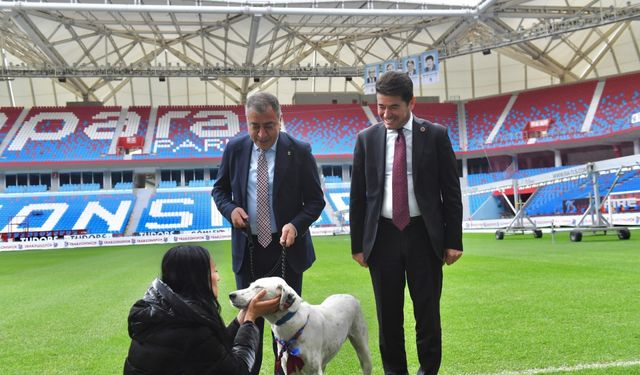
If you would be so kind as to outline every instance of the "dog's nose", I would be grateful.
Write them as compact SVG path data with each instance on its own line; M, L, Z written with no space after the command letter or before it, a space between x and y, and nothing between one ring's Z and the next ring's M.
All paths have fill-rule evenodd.
M230 300L234 300L236 297L236 293L230 293L229 296Z

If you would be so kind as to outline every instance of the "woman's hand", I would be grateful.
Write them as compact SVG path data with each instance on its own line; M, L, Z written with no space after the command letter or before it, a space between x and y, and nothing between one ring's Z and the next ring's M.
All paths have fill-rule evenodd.
M257 318L277 311L280 299L280 295L268 300L261 300L264 295L266 294L266 290L262 290L251 300L247 308L242 321L240 319L240 315L242 314L242 310L238 315L238 320L241 325L245 321L253 321Z

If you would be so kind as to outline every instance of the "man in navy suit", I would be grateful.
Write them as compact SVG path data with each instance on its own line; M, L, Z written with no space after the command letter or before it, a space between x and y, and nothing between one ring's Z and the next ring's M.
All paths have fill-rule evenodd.
M391 71L381 76L376 83L378 113L383 121L359 132L355 145L350 198L351 257L362 266L369 268L375 296L379 329L379 344L385 374L407 374L403 321L404 291L407 283L413 304L416 323L417 354L420 365L419 374L437 374L441 360L441 331L439 306L442 284L442 264L453 264L462 254L462 205L456 158L445 128L412 115L415 104L412 81L406 73Z
M316 163L309 144L297 140L280 130L282 121L281 109L276 96L265 92L259 92L249 97L245 106L249 134L231 139L225 148L212 194L218 210L232 225L232 261L238 289L245 288L256 278L268 276L281 276L281 268L285 266L285 280L301 296L303 272L316 260L309 228L320 216L325 204ZM258 374L261 366L262 354L262 339L260 341L252 374ZM263 333L264 320L259 318L256 323ZM251 227L252 238L248 239L245 231L247 226ZM260 239L261 229L267 226L269 232ZM282 264L283 247L286 248L286 262Z

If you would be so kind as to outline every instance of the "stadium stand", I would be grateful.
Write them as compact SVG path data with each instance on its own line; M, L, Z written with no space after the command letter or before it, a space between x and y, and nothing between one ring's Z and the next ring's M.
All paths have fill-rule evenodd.
M485 145L485 141L500 117L510 99L510 95L505 95L483 99L473 100L464 104L466 120L467 138L467 151L480 150L491 147L491 145Z
M325 183L325 199L331 206L334 211L343 211L348 210L350 201L350 183ZM348 225L348 221L344 223Z
M447 127L449 136L454 150L456 152L461 151L460 144L459 123L457 113L457 105L450 103L416 103L413 111L416 116ZM372 112L375 114L377 121L381 121L381 119L378 115L376 104L370 104L369 106Z
M120 107L34 107L29 112L24 122L20 124L17 132L2 155L7 161L32 162L99 160L109 159L116 157L107 155L109 147L114 137L114 132L120 113Z
M157 116L157 122L151 148L151 155L135 155L135 158L145 159L152 158L188 158L221 157L227 140L239 134L245 134L247 130L246 119L243 106L159 106Z
M542 142L550 142L571 140L581 136L580 131L583 124L593 96L597 82L592 81L583 83L532 90L520 93L492 144L493 147L509 147L526 144L528 140L523 135L524 128L529 122L552 118L553 122L549 127L547 136L537 139L537 143Z
M23 193L42 192L46 192L49 188L45 185L12 185L14 186L9 186L5 189L5 193Z
M230 224L220 214L216 208L212 198L210 189L181 189L159 190L151 199L147 207L143 212L137 230L140 233L162 231L185 230L196 230L226 228L230 228Z
M314 226L322 226L333 225L333 223L329 217L329 215L326 210L323 210L320 217L311 225Z
M130 193L75 193L19 194L0 194L0 224L3 233L12 233L22 231L38 232L76 230L84 230L90 234L100 234L104 233L117 234L123 234L127 222L135 201L135 196Z
M358 132L371 124L361 106L354 104L336 104L334 105L283 105L282 109L285 127L287 132L297 139L310 143L315 156L329 156L350 155L353 151L355 144L355 139Z
M591 128L591 134L596 135L608 134L640 127L640 118L635 119L633 116L640 111L640 73L610 78L606 80L605 87L599 102Z
M447 103L416 103L414 110L414 114L417 116L447 127L449 136L454 150L456 152L461 151L460 144L459 122L457 112L457 104Z
M132 106L128 108L127 120L126 118L123 129L123 133L119 136L123 137L126 136L146 136L147 129L148 129L151 107L147 106Z
M215 180L190 180L188 184L189 187L213 187Z
M1 144L7 134L18 118L22 111L24 107L0 107L0 142Z
M555 171L567 168L567 166L560 167L538 168L523 169L512 172L506 171L486 173L472 174L468 175L468 186L473 186L485 184L508 179L517 179Z

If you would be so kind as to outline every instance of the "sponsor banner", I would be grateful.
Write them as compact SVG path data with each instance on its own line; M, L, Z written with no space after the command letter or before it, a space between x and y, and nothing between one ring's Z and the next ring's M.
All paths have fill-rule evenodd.
M99 244L97 239L80 239L76 240L65 240L64 242L64 246L65 248L72 247L70 248L77 247L94 247L99 246Z
M177 234L182 232L178 231L156 231L154 232L141 232L137 233L137 236L169 236L173 234Z
M311 231L312 236L321 236L334 235L338 233L347 233L344 229L349 227L345 227L340 231L338 231L338 227L332 226L328 227L314 227L310 228L310 233Z
M26 237L14 238L14 241L23 242L36 242L53 241L61 238L62 237L54 236L43 236L39 237Z
M0 251L13 251L22 250L22 248L21 244L15 242L11 242L3 243L5 242L0 242Z
M18 245L20 246L19 250L43 249L51 249L58 248L62 247L61 241L43 241L39 242L22 242Z
M180 234L182 235L174 235L173 238L173 242L189 242L208 241L210 238L210 236L205 234L184 234L186 235Z
M222 234L226 233L230 235L231 231L230 228L220 228L216 229L211 229L195 230L181 231L181 234Z
M170 238L169 236L156 236L152 237L139 237L131 238L131 243L134 244L153 244L164 243L168 243Z
M70 240L89 239L108 238L112 238L112 234L108 233L104 233L102 234L81 234L65 235L64 238L66 240Z
M119 238L112 238L100 240L98 240L98 246L109 246L126 245L130 245L132 242L130 237L123 237Z

